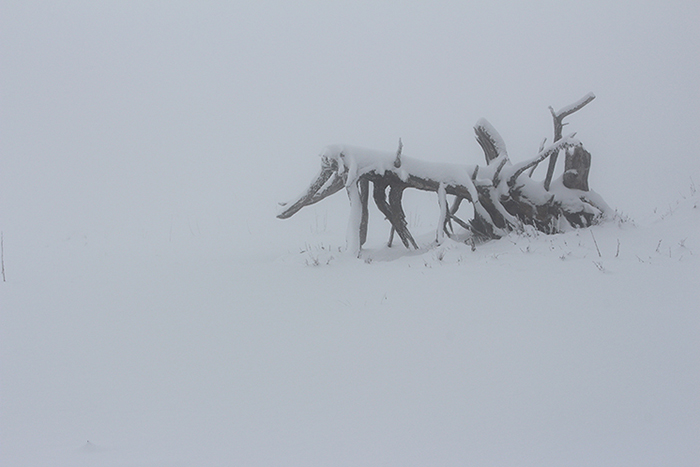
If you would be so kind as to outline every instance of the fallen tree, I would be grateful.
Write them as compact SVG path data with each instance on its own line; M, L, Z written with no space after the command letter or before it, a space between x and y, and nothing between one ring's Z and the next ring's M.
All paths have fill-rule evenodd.
M590 93L578 101L556 112L550 107L554 125L553 143L547 146L544 140L536 156L514 165L509 158L505 143L497 131L483 118L474 127L477 140L485 154L486 166L428 162L404 156L401 140L396 152L377 151L342 145L327 146L321 154L321 169L306 191L291 203L281 203L282 208L277 217L281 219L289 218L305 206L312 205L345 188L350 201L351 209L347 233L347 249L358 255L367 238L369 187L372 183L372 197L377 207L391 225L390 246L396 233L406 248L418 249L418 245L409 230L402 204L403 192L409 188L437 193L440 212L436 233L436 243L455 234L454 223L468 232L467 240L473 242L499 238L514 230L530 225L545 233L556 233L568 228L588 227L600 221L610 209L600 196L589 189L588 184L591 156L574 134L562 137L563 119L584 107L596 97ZM457 215L464 199L473 205L473 218L466 222ZM532 179L535 168L547 158L549 163L545 180L537 181ZM565 157L563 174L553 180L558 155L563 152Z

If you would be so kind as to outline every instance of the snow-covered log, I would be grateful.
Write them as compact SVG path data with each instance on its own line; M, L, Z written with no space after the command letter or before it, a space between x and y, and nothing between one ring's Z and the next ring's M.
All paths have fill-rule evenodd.
M418 244L410 232L402 204L403 192L410 188L437 193L439 212L435 242L441 242L445 234L454 235L453 221L464 229L469 242L500 237L525 225L531 225L543 232L552 233L567 227L587 227L601 220L610 209L598 194L588 189L588 178L591 156L574 134L562 138L563 118L579 110L595 98L591 92L578 101L556 112L550 108L555 124L555 141L547 147L544 142L535 157L512 164L502 137L488 121L480 119L474 127L477 140L484 152L486 166L426 162L404 155L401 139L397 151L378 151L343 145L327 146L321 154L322 168L309 187L295 201L283 204L278 216L281 220L290 217L305 206L311 205L345 188L351 204L351 211L347 234L348 250L359 255L367 236L369 184L373 184L372 197L377 207L391 225L389 247L397 234L406 248L419 249ZM546 159L550 159L550 168L544 181L535 181L527 171ZM555 181L550 174L556 162L555 158L563 150L566 155L564 173ZM473 204L474 217L466 222L458 217L458 210L464 199ZM455 197L450 204L448 195Z

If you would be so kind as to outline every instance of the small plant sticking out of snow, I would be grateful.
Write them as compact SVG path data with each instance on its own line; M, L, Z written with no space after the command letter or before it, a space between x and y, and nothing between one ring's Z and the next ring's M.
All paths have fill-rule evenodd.
M616 210L612 216L611 215L611 220L614 222L620 227L627 225L635 226L633 219L627 215L621 212Z
M307 244L300 252L308 257L305 260L306 265L316 267L330 264L335 259L332 253L332 247L321 244L315 247Z
M692 178L691 176L690 181L690 193L691 197L694 197L696 195L697 191L696 187Z
M602 255L597 243L594 233L593 235L593 230L590 230L597 253L599 257L602 257Z
M445 258L446 254L446 250L443 248L436 250L434 254L435 259L439 262L443 262L443 261Z
M540 233L537 229L530 225L524 225L521 233L523 236L531 238L537 238L540 234Z

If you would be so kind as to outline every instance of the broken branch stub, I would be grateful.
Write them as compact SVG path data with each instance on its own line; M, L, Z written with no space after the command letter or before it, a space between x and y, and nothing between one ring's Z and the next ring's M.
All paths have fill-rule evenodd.
M566 188L584 191L589 191L588 180L588 176L591 164L591 154L581 146L576 146L566 151L565 164L563 176L563 183Z
M402 141L403 140L399 139L398 147L395 160L394 163L394 167L396 168L400 168L401 166L401 155L403 147Z

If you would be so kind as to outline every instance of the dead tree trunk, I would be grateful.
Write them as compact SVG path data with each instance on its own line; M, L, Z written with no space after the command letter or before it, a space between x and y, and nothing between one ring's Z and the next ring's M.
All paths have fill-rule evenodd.
M346 187L352 206L348 234L348 246L358 251L367 240L369 183L373 184L372 196L377 207L391 225L390 246L395 232L406 248L419 249L418 244L410 232L402 204L403 192L409 188L437 193L440 212L436 236L436 242L442 241L444 234L455 236L452 220L465 230L467 241L495 239L528 224L545 233L557 232L566 226L587 227L601 220L609 210L604 201L587 186L592 156L573 135L562 137L564 118L581 109L595 98L594 94L587 94L582 99L556 112L550 107L554 122L554 143L545 147L544 141L536 157L513 165L507 152L505 142L495 129L483 118L475 126L476 139L484 152L486 165L481 167L421 161L404 156L401 140L395 153L372 151L346 146L328 146L322 154L322 169L308 189L293 203L284 205L277 217L286 219L304 207L315 203ZM474 208L474 217L467 223L456 216L463 200L471 202ZM545 159L550 159L546 178L539 183L531 178L533 169ZM553 180L556 158L562 150L566 155L564 172L559 179ZM446 198L447 194L456 197L450 206ZM557 190L550 190L554 182ZM529 175L523 174L531 168Z

